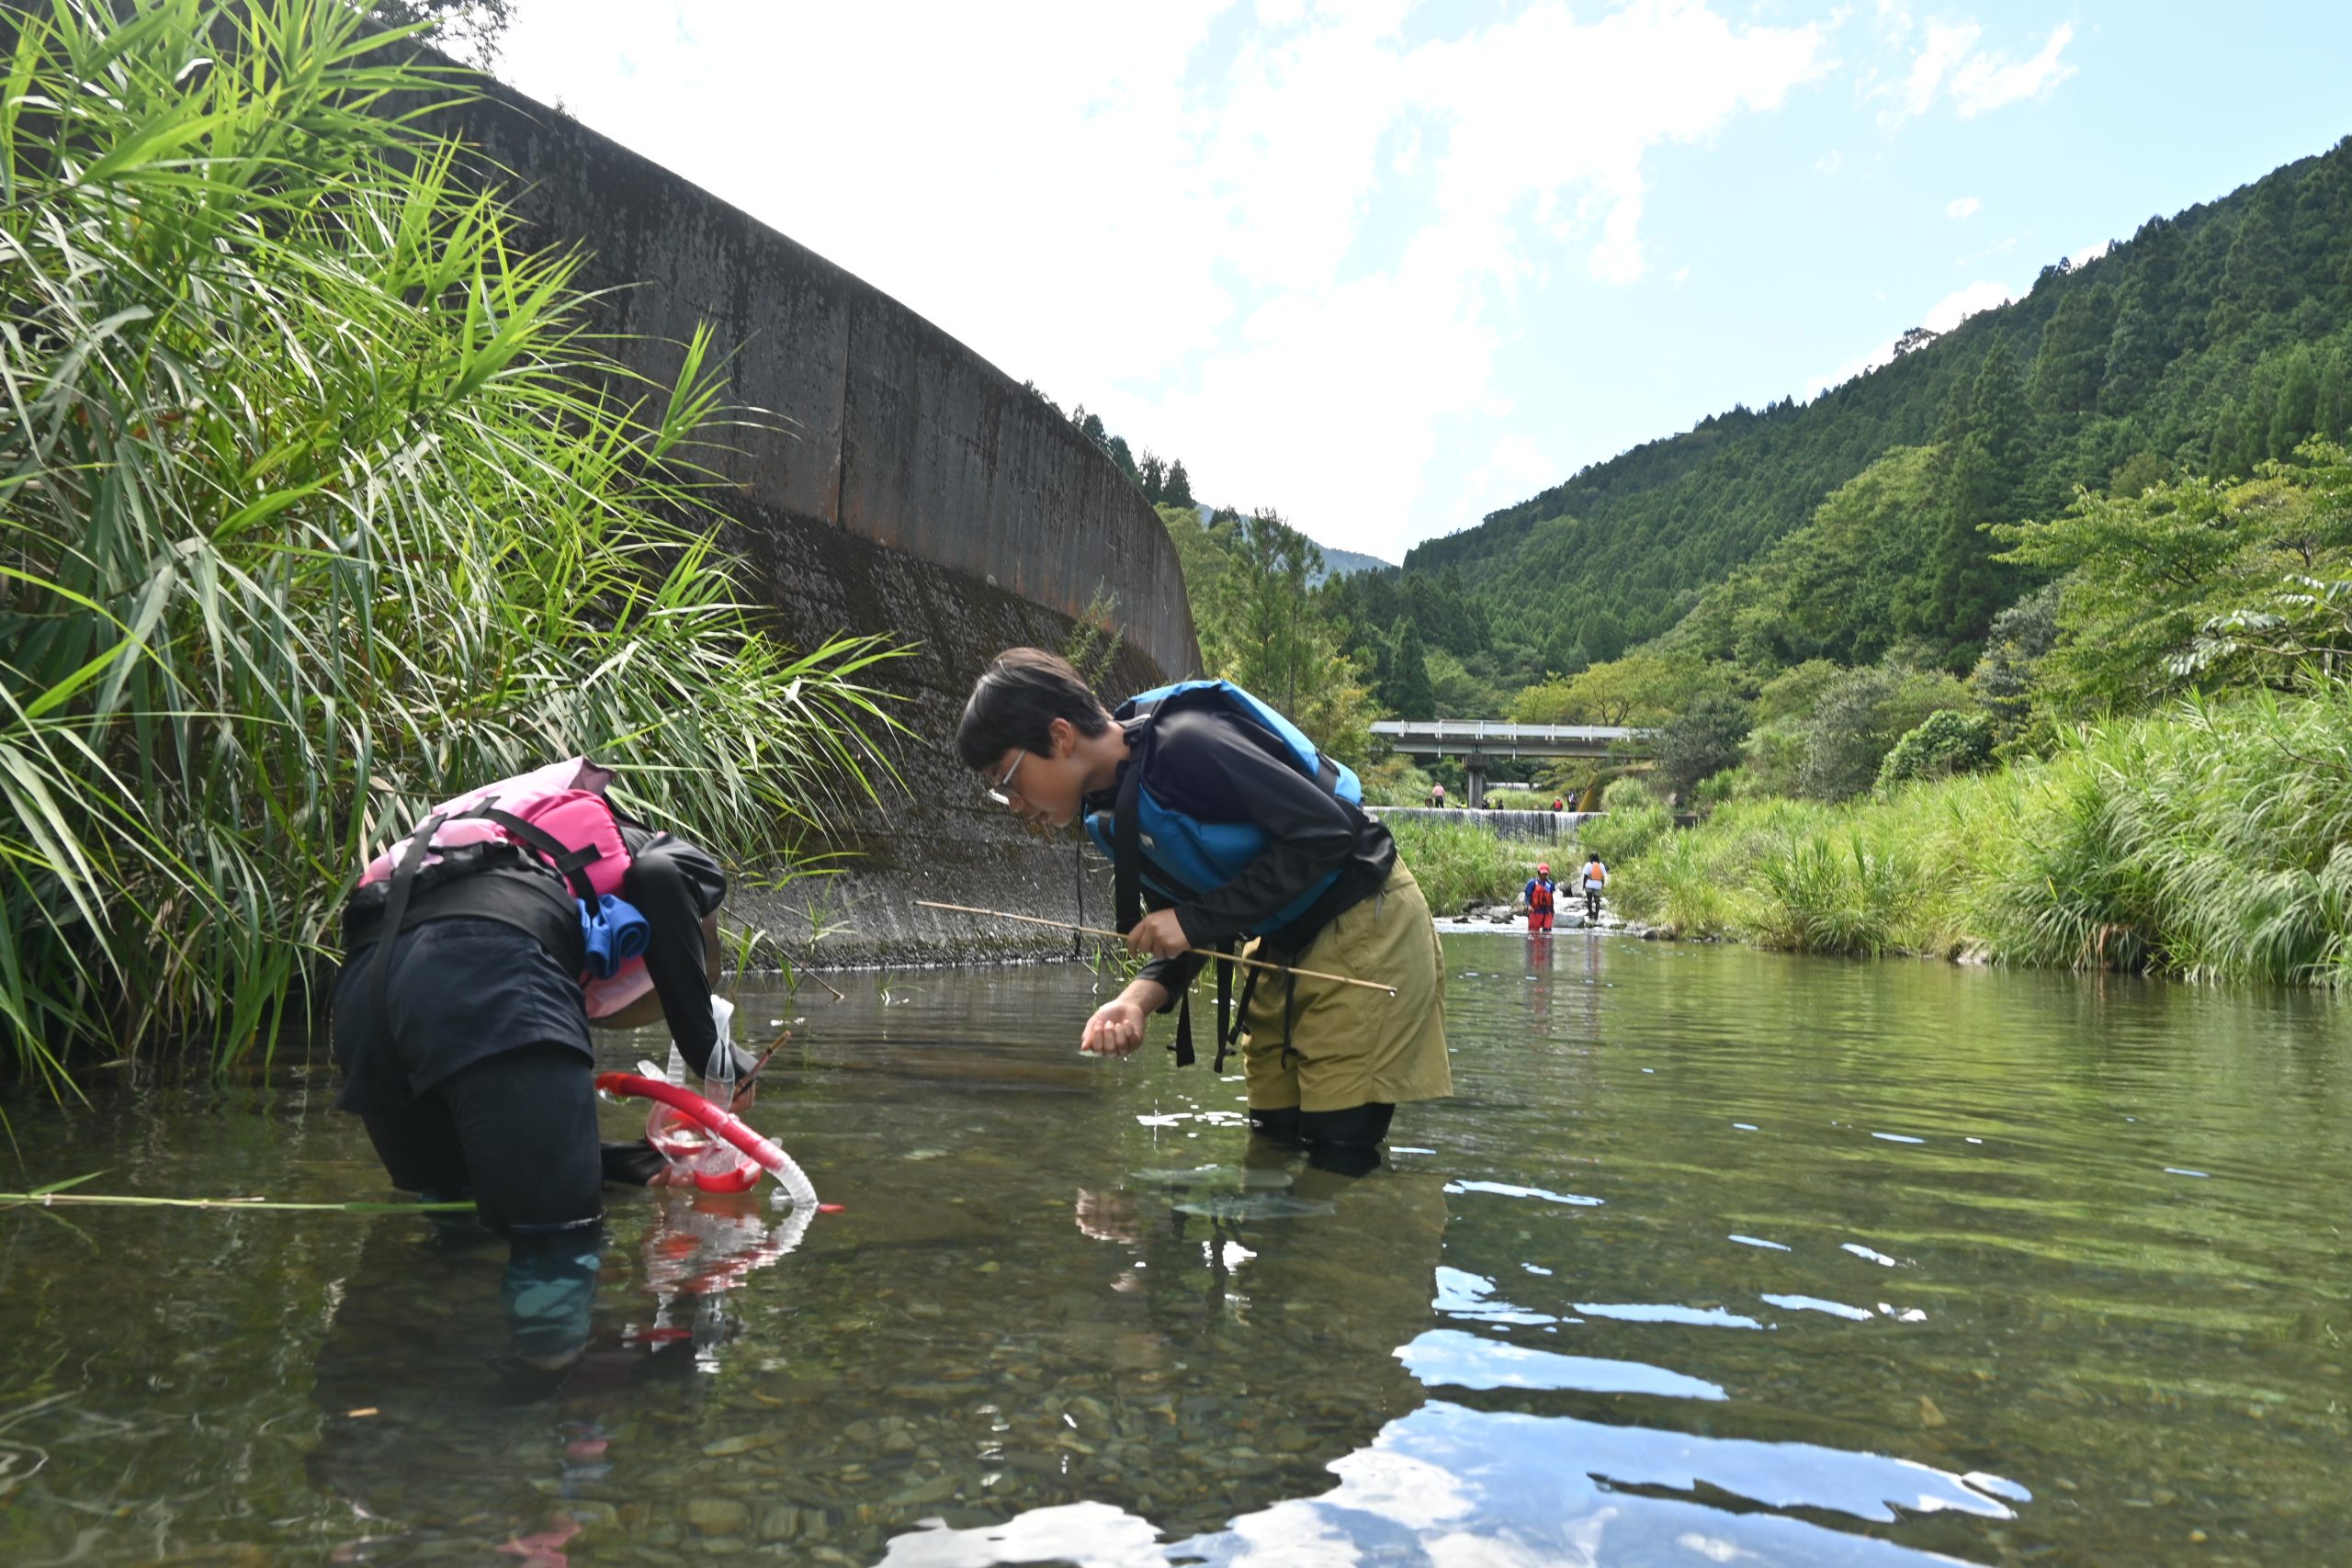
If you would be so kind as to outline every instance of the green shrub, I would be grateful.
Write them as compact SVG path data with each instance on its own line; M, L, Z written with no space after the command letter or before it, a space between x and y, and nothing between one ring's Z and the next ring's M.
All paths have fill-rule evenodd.
M1939 709L1902 737L1881 762L1876 784L1882 791L1897 783L1936 779L1979 770L1992 761L1995 737L1992 716L1985 713Z
M1603 795L1603 815L1587 818L1577 829L1582 849L1600 855L1612 868L1641 854L1672 828L1672 813L1640 779L1627 777L1612 782Z
M1472 818L1385 818L1404 861L1413 874L1434 914L1455 915L1473 904L1514 901L1539 861L1550 861L1557 869L1565 856L1576 853L1569 844L1552 851L1528 840L1504 840Z
M724 378L697 337L673 388L644 386L600 348L571 254L535 254L505 209L459 179L460 151L379 109L449 95L431 68L397 61L342 0L153 1L137 6L60 6L14 13L12 77L0 119L0 237L9 315L0 357L17 416L0 427L0 1051L62 1090L70 1043L185 1040L230 1057L271 1031L332 939L331 916L363 855L455 789L579 750L617 766L637 810L686 825L721 854L782 856L837 802L863 790L880 709L861 679L881 650L861 638L792 656L751 622L691 460Z
M1692 932L1721 932L1808 952L1956 953L1969 949L2003 962L2064 967L2143 969L2190 978L2269 981L2352 987L2352 683L2331 680L2297 697L2257 693L2085 728L2049 760L1916 784L1843 805L1754 797L1726 800L1701 828L1657 837L1617 865L1611 887L1625 912Z

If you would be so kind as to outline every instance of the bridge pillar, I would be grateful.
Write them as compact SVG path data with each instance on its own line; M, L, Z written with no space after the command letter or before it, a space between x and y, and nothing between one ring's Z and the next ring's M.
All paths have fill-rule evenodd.
M1464 763L1467 785L1466 807L1473 810L1483 808L1486 790L1485 775L1487 766L1487 760L1482 753L1473 752L1464 756Z

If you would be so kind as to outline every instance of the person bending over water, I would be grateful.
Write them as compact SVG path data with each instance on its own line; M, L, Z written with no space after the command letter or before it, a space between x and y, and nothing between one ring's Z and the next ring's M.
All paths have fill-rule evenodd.
M599 1144L589 1025L629 1029L664 1019L688 1066L707 1075L723 1048L742 1078L751 1060L719 1035L710 992L716 977L715 917L728 886L722 868L696 845L620 817L603 798L605 771L576 759L458 797L374 863L344 911L345 962L334 989L333 1047L344 1081L335 1104L359 1116L393 1186L429 1200L472 1200L481 1223L509 1240L513 1258L506 1286L514 1355L538 1367L560 1367L578 1351L594 1294L605 1180L643 1186L668 1179L661 1157L647 1143ZM642 953L626 961L591 950L598 916L641 923Z
M1228 1031L1222 1008L1228 964L1219 964L1218 1069L1230 1042L1240 1040L1252 1128L1368 1169L1398 1105L1452 1092L1444 1024L1442 958L1427 903L1387 830L1359 809L1360 785L1273 709L1227 682L1187 682L1141 694L1108 712L1066 660L1035 648L1002 652L975 683L957 730L956 750L999 799L1029 822L1058 829L1080 819L1114 865L1120 926L1131 952L1152 961L1084 1026L1081 1051L1125 1057L1141 1046L1147 1015L1178 1008L1177 1060L1192 1060L1188 993L1205 959L1184 951L1245 942L1245 955L1375 981L1396 995L1302 976L1246 970L1238 1018Z

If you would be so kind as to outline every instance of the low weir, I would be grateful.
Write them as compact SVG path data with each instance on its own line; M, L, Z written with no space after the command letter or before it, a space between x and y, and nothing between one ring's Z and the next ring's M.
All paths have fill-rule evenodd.
M1382 820L1434 820L1464 823L1483 828L1504 839L1552 842L1575 842L1582 821L1600 813L1554 812L1548 810L1414 807L1374 807L1370 814Z

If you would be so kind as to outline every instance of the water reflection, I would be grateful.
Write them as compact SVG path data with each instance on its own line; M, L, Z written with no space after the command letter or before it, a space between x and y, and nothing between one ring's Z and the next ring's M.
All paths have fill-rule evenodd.
M1998 1476L1953 1474L1917 1463L1801 1444L1720 1438L1431 1401L1385 1427L1370 1445L1330 1464L1340 1484L1315 1497L1285 1501L1237 1518L1227 1529L1162 1544L1151 1522L1099 1504L1041 1510L1001 1524L956 1529L939 1525L890 1541L884 1568L967 1568L1053 1561L1100 1568L1164 1568L1170 1562L1285 1568L1298 1564L1514 1565L1706 1562L1813 1568L1951 1562L1955 1560L1783 1515L1736 1512L1690 1500L1702 1489L1769 1509L1823 1511L1870 1523L1894 1523L1903 1512L2010 1519L2027 1494Z
M1094 1002L1078 969L901 976L812 1013L759 1117L849 1208L795 1236L724 1201L616 1195L582 1352L552 1390L510 1382L501 1247L443 1247L424 1221L239 1213L0 1212L0 1562L581 1563L970 1562L1892 1562L2244 1564L2330 1561L2352 1530L2342 1475L2351 1265L2339 1224L2352 1173L2352 1059L2338 1010L2321 1001L1903 964L1835 964L1561 932L1547 947L1515 932L1450 939L1459 1092L1358 1180L1249 1138L1238 1081L1073 1056L1069 1032ZM381 1190L366 1144L287 1073L238 1089L183 1089L15 1118L28 1170L53 1180L106 1148L119 1191L347 1200ZM573 1322L562 1293L515 1292L525 1315Z

